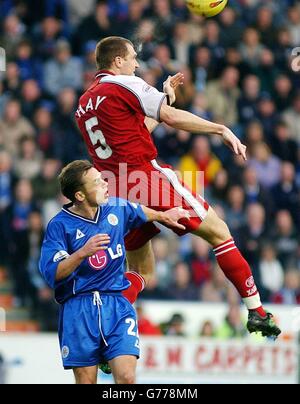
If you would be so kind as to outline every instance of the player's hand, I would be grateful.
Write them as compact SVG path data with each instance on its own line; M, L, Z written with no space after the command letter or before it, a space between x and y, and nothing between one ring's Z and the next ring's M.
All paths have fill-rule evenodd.
M110 236L107 234L97 234L89 239L85 244L80 250L80 254L81 253L83 257L87 257L91 256L97 252L97 251L107 249L107 244L111 243L110 242Z
M167 80L163 83L163 92L167 94L169 96L171 105L175 102L176 98L176 96L175 92L178 86L183 84L184 76L181 72L178 73L172 76L168 76Z
M224 143L228 146L233 150L235 154L240 155L242 156L244 160L247 160L246 151L246 146L240 142L240 141L233 133L229 128L225 127L222 135Z
M185 226L177 222L181 219L190 219L190 215L189 212L181 207L176 207L162 213L163 217L162 220L160 220L163 224L185 230Z

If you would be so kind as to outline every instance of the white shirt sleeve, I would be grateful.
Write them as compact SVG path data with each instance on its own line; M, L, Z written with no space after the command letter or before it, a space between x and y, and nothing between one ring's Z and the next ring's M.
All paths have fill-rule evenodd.
M166 94L158 91L157 89L149 85L142 79L138 77L134 76L119 75L113 76L109 75L102 78L100 83L113 83L117 85L122 86L135 95L138 100L145 115L156 120L160 121L160 109L162 104L166 98Z

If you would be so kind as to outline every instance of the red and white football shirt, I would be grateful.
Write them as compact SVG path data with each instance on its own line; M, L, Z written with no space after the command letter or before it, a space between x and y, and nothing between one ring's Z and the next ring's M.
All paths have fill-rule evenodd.
M115 75L106 71L100 71L91 87L81 96L78 108L75 115L77 122L95 166L99 170L108 170L118 174L119 163L127 163L129 171L134 170L142 164L150 161L157 157L157 151L151 136L144 123L145 115L159 121L160 107L166 98L166 94L160 92L140 78L135 76Z

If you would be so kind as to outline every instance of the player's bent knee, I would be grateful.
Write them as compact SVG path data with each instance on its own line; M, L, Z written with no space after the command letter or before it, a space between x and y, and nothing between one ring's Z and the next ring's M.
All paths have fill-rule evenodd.
M232 237L230 233L229 229L227 225L216 213L211 207L205 219L199 227L195 234L203 238L213 246L216 246L226 241Z
M124 371L120 372L115 376L115 380L116 384L135 384L135 374L131 370L127 370L125 369Z

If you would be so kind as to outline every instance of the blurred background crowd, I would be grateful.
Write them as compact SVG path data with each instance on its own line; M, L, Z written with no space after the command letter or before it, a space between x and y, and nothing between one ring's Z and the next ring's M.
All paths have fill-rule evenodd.
M13 307L26 307L44 330L56 329L56 304L39 274L37 266L43 234L49 219L58 212L64 200L59 193L57 175L63 165L75 159L88 157L74 120L78 97L91 83L95 74L94 51L97 41L106 36L119 35L131 39L137 46L140 68L138 73L145 81L161 90L163 81L169 76L179 71L184 72L185 82L178 92L175 106L192 112L201 117L228 125L248 147L248 161L244 162L233 154L217 137L200 136L160 125L153 133L161 161L171 164L180 171L204 171L204 196L228 224L239 248L251 265L263 301L290 304L300 303L300 260L299 237L300 213L300 64L293 49L300 45L300 3L292 0L232 0L218 18L206 19L189 13L183 0L114 0L106 1L84 0L1 0L0 5L0 46L6 50L6 72L0 72L0 281L10 279L13 289ZM239 302L239 298L218 267L208 243L191 235L179 238L163 228L161 234L153 239L157 270L156 276L143 293L141 298L215 302L230 302L233 313ZM173 333L165 327L161 327L160 332ZM173 320L182 321L178 312Z

